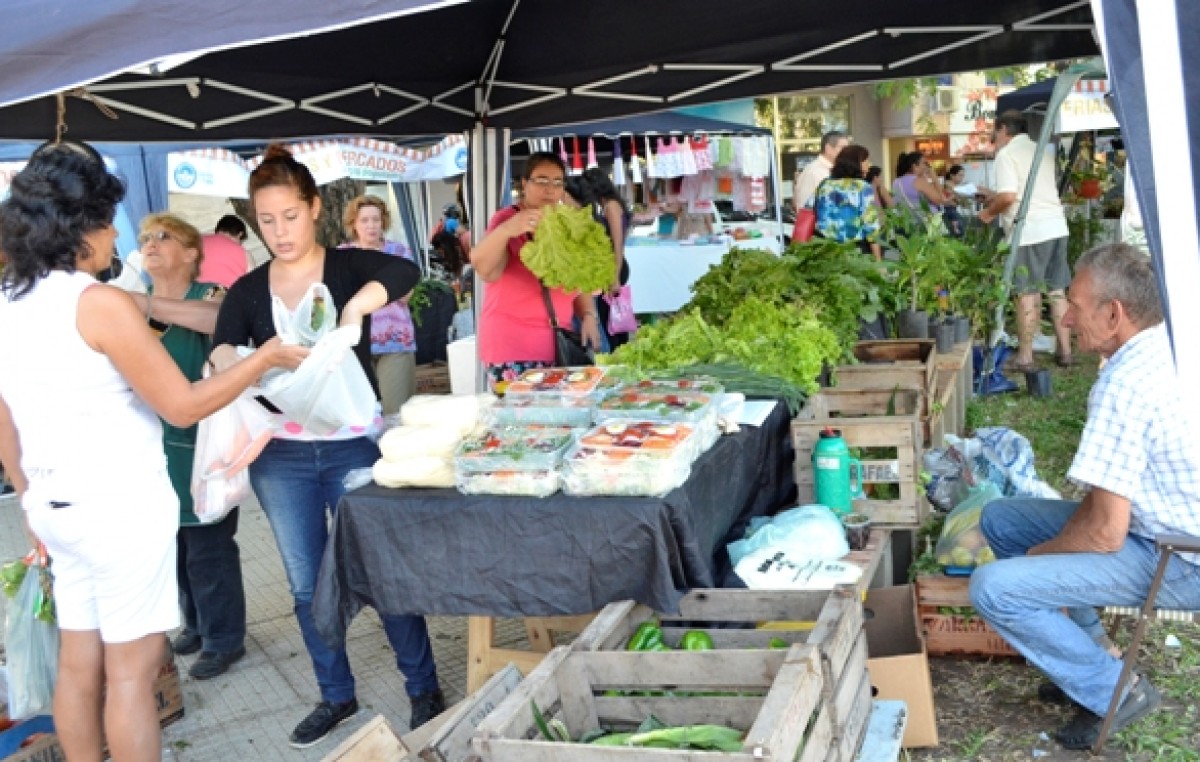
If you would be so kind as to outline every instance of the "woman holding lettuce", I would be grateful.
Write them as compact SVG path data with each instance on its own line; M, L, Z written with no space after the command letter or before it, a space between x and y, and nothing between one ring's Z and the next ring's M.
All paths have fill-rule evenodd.
M505 386L526 369L554 366L555 342L539 280L522 262L519 251L531 239L545 208L562 202L566 172L561 159L554 154L541 152L529 156L521 179L521 203L498 211L490 220L485 238L472 250L471 258L477 274L486 283L478 333L479 354L487 368L491 386ZM566 292L559 288L548 288L549 296L559 326L570 326L572 317L580 317L583 342L594 349L600 346L599 325L595 304L590 294Z

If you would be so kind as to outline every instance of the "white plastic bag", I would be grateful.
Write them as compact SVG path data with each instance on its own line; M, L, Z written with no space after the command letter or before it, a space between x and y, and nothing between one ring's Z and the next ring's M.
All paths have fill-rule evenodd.
M357 358L351 350L361 338L361 326L339 327L319 340L310 354L295 371L269 373L260 391L262 396L287 417L288 421L299 424L306 431L319 436L329 435L344 427L361 427L365 434L374 422L376 407L375 394Z
M750 589L827 590L839 585L851 585L857 583L862 574L862 569L855 565L843 562L791 556L785 550L773 548L762 548L746 555L735 567L735 572Z
M337 325L337 310L330 292L324 283L316 283L309 287L293 314L279 297L272 297L272 314L276 332L283 343L314 347L320 340L334 331Z
M235 507L249 497L250 487L246 468L256 458L271 439L273 427L269 414L256 401L244 395L200 422L195 449L191 485L195 513L202 523L214 523L220 521Z
M51 711L58 664L59 630L54 621L44 618L47 610L54 611L45 600L49 586L49 574L43 563L35 561L29 567L15 597L8 602L5 632L5 645L8 662L7 679L8 717L15 721Z
M841 521L831 509L818 503L789 509L777 515L767 523L760 526L748 538L729 543L727 547L732 564L737 566L744 557L764 549L783 550L791 560L804 559L831 560L842 558L849 553L849 547Z

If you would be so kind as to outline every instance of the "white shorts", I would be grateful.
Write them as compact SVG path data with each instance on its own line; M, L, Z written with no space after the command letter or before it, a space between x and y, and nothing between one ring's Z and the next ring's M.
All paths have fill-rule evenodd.
M165 632L180 625L176 565L176 537L179 519L179 501L164 471L122 497L108 496L88 498L54 508L49 501L56 500L52 489L32 484L23 501L32 529L47 547L51 560L57 616L60 629L76 631L98 630L104 643L131 642L152 633Z

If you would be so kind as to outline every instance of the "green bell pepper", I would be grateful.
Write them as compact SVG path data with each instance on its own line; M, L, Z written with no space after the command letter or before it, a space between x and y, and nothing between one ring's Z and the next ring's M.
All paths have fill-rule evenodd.
M683 650L692 651L708 651L714 649L714 644L710 635L706 632L698 630L692 630L685 633L681 639L680 646Z
M627 651L649 651L656 650L656 646L663 646L662 630L654 621L648 621L641 624L630 639L627 645Z

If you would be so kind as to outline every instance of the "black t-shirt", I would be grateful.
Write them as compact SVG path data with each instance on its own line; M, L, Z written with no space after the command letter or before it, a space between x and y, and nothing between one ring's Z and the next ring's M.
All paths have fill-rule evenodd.
M386 289L389 304L410 292L420 279L420 269L416 264L402 257L395 257L378 251L350 248L338 249L326 248L322 281L328 288L339 313L353 296L368 282L377 281ZM272 312L272 300L269 284L269 263L265 263L238 279L230 288L221 306L212 345L260 346L276 335ZM370 315L363 318L362 340L353 350L379 399L378 385L370 360Z

